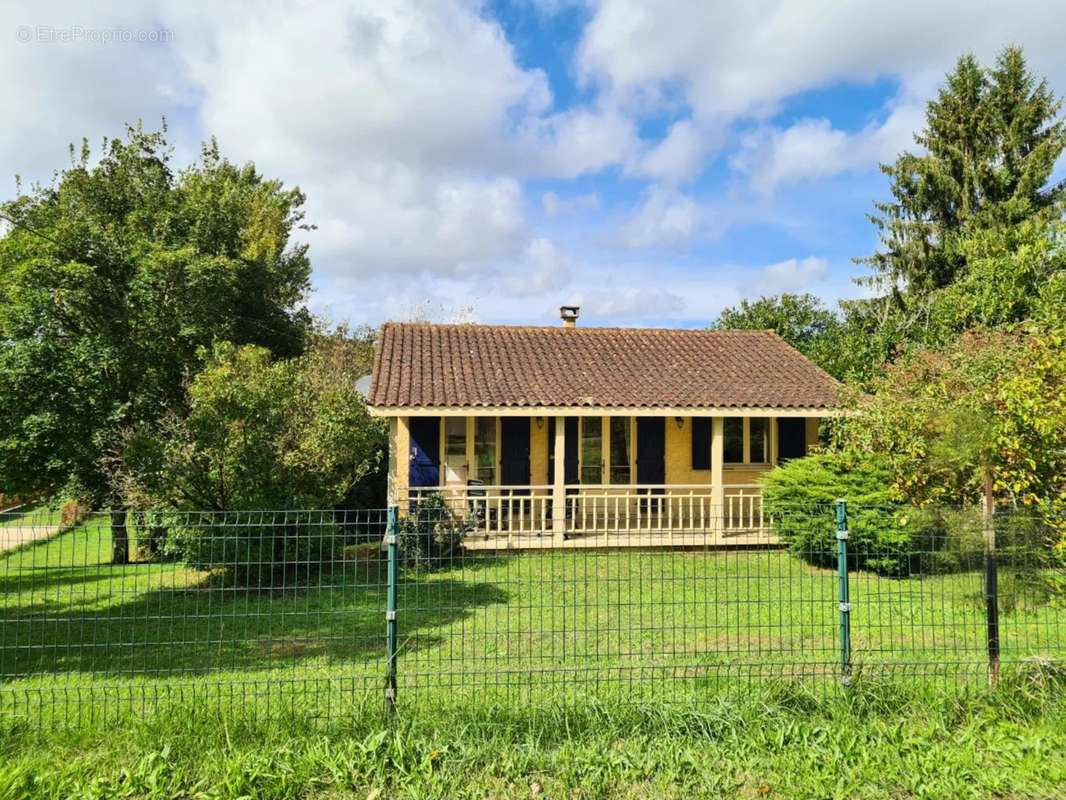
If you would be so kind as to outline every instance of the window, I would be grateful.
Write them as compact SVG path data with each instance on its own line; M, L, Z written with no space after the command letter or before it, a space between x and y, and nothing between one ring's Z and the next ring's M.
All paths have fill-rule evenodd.
M627 484L631 482L631 474L630 459L631 445L630 440L631 428L630 419L626 417L610 417L610 484Z
M693 470L711 470L711 452L712 420L708 418L691 418L691 457Z
M750 418L749 423L749 462L760 464L769 462L768 419L764 418Z
M602 468L603 464L602 441L602 418L596 417L583 417L581 421L581 484L602 484Z
M447 483L465 483L467 479L466 426L467 422L466 417L447 417L445 421L445 459L446 479Z
M496 419L492 417L477 417L475 429L475 457L477 466L476 477L486 485L494 485L496 481Z
M744 418L724 418L724 463L744 463Z

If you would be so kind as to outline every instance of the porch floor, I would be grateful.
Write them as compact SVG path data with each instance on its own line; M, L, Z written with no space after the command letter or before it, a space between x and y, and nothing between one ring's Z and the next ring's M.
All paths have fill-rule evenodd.
M539 534L520 533L512 534L471 534L464 538L464 548L474 551L570 549L677 548L707 549L712 548L775 548L783 546L778 537L770 532L752 529L744 531L712 532L630 532L620 531L610 532L568 533L563 543L557 543L550 532Z

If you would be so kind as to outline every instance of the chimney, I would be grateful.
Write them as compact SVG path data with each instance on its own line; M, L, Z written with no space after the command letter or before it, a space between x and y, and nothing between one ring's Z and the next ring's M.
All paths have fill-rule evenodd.
M565 305L560 307L560 316L563 323L563 327L568 328L572 328L576 327L580 310L580 306L567 306Z

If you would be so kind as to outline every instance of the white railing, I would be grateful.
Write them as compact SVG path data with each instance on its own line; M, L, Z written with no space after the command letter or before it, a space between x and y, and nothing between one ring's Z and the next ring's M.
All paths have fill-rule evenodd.
M664 485L582 485L566 487L563 524L565 535L716 533L760 532L769 528L769 521L763 512L760 488L755 484L733 484L724 486L721 506L715 505L712 487L708 485ZM525 486L466 486L413 490L409 499L416 499L419 494L439 491L453 511L469 517L474 525L473 534L486 536L519 535L552 536L553 532L553 487L549 485Z

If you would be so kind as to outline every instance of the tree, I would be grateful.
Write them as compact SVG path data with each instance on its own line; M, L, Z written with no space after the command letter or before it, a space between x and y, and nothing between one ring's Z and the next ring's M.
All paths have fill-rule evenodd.
M739 306L724 309L710 327L717 329L772 330L813 361L837 377L841 377L842 364L839 351L834 345L840 333L841 320L834 312L826 308L821 300L812 294L784 294L761 297L755 301L742 300Z
M267 348L216 343L202 371L188 384L187 415L172 414L161 421L128 429L115 456L116 489L134 509L231 510L333 508L363 479L377 470L384 456L386 430L382 421L370 417L364 400L355 388L350 371L327 349L312 348L303 358L273 361Z
M927 105L926 126L915 138L925 154L902 153L893 164L881 166L890 179L893 201L877 204L877 214L870 217L879 230L884 249L864 260L875 272L868 282L889 289L899 303L949 285L967 270L967 254L960 244L968 229L1015 225L1048 212L1063 198L1064 184L1046 186L1056 162L1066 146L1066 128L1056 117L1062 105L1043 80L1038 81L1028 70L1021 49L1009 46L1000 54L993 70L984 70L971 54L961 57L935 99Z
M989 227L971 231L959 244L967 262L967 270L952 284L930 295L926 345L942 346L954 340L966 330L1008 328L1029 319L1052 323L1066 305L1066 250L1063 246L1062 221L1031 218L1016 225Z
M972 332L940 351L925 350L908 354L874 382L874 392L856 399L861 414L837 427L838 442L859 452L884 454L891 464L895 491L917 505L982 502L988 512L999 506L1034 508L1061 525L1066 503L1066 342L1063 330L1028 328L1015 331Z
M108 501L111 482L99 456L115 447L121 429L155 420L184 403L183 380L200 366L200 357L218 340L260 345L283 357L302 353L310 319L302 304L309 288L310 268L305 245L290 244L293 229L303 226L303 193L261 176L252 165L237 166L223 159L214 141L205 145L197 163L175 174L164 132L147 132L130 126L124 138L105 141L98 163L92 163L88 146L47 186L38 185L0 207L10 224L0 245L0 387L0 486L14 492L48 490L70 482L93 503ZM117 542L116 560L121 560L121 542Z

